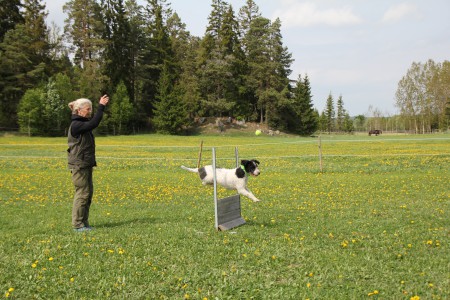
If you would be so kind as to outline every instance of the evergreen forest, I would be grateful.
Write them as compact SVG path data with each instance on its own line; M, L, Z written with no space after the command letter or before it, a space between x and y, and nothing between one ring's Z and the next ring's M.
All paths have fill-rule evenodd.
M42 0L1 0L0 19L0 131L17 130L28 135L51 136L65 135L70 124L68 103L78 98L89 98L96 105L101 95L109 94L111 101L103 121L98 129L99 133L116 135L155 132L167 134L186 134L191 127L204 118L221 118L265 124L270 129L301 135L309 135L319 130L325 132L351 132L359 128L365 130L370 126L382 127L389 123L378 115L351 117L344 107L342 95L337 98L336 107L331 93L321 115L313 106L310 80L307 73L291 80L293 57L283 42L281 19L270 20L262 15L255 1L247 0L244 5L236 10L224 0L212 0L207 26L202 37L193 36L167 0L146 0L143 5L134 0L69 0L62 6L66 17L63 29L54 23L48 24L46 6ZM401 80L396 97L402 120L403 129L427 132L437 128L448 128L449 78L449 65L447 61L442 64L430 61L425 64L413 64L414 69ZM429 70L427 78L419 75Z
M91 99L95 107L101 94L110 94L111 102L99 131L106 134L126 134L144 132L158 132L170 134L182 134L200 118L211 117L263 123L273 129L300 134L312 134L318 127L318 113L313 109L310 83L307 75L290 81L292 56L283 44L280 19L272 21L262 16L254 0L247 0L245 5L235 12L230 4L222 0L212 0L208 23L203 37L192 36L181 19L166 0L147 0L144 6L134 0L70 0L62 6L67 18L63 29L54 24L47 24L45 4L39 0L9 0L2 4L0 47L0 102L0 127L4 130L19 128L21 132L31 135L60 136L66 133L70 120L69 102L82 97Z

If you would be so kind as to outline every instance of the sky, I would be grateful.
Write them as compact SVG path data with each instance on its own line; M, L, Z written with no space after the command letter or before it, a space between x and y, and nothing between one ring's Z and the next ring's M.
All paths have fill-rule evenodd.
M398 83L414 62L424 63L430 59L440 63L450 59L450 0L283 0L254 0L263 16L273 21L279 18L282 24L281 29L284 45L293 56L291 80L307 74L310 81L314 107L321 113L325 108L327 97L332 94L335 104L342 95L344 107L351 116L362 115L371 116L370 111L377 110L386 116L395 115L398 111L395 105L395 95ZM208 17L211 11L211 0L167 0L173 11L177 13L192 35L203 37L208 21ZM66 16L61 9L65 1L45 0L48 13L47 23L56 22L62 29ZM224 0L233 6L236 17L240 8L245 5L246 0ZM137 0L141 4L145 4L146 0Z

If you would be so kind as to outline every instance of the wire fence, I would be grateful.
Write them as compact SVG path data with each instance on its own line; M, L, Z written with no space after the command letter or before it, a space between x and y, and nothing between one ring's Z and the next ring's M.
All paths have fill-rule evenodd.
M322 140L322 158L343 157L369 157L373 156L382 157L429 156L450 156L450 141L450 137L436 137L420 138L386 138L377 140L371 139L330 139ZM319 156L318 139L304 140L258 143L250 143L231 145L203 146L204 160L211 160L211 148L216 148L221 154L217 156L222 160L234 160L234 148L238 146L241 158L250 156L265 159L282 159L313 158ZM166 160L181 161L197 161L199 146L173 145L144 145L122 144L97 144L97 158L107 160L137 160L160 161ZM0 143L0 159L67 159L67 145L62 143L24 143L14 144Z

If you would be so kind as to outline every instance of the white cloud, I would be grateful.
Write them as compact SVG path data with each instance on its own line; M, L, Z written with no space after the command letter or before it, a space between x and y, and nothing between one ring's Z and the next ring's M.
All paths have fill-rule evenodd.
M284 27L307 27L317 25L339 26L346 25L357 24L362 22L361 18L354 14L351 8L347 7L326 9L320 10L315 4L310 2L298 3L294 1L284 1L284 7L275 11L273 15L281 19Z
M385 13L382 20L384 22L395 22L400 20L409 16L418 16L419 14L418 7L414 4L406 3L403 3L396 5L389 8Z

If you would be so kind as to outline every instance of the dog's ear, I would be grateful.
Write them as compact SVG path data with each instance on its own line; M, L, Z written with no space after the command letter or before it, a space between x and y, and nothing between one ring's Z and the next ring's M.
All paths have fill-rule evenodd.
M250 161L246 160L241 160L241 165L246 166L246 164Z
M259 165L261 163L257 160L254 159L252 160L255 164L256 162L256 165Z

